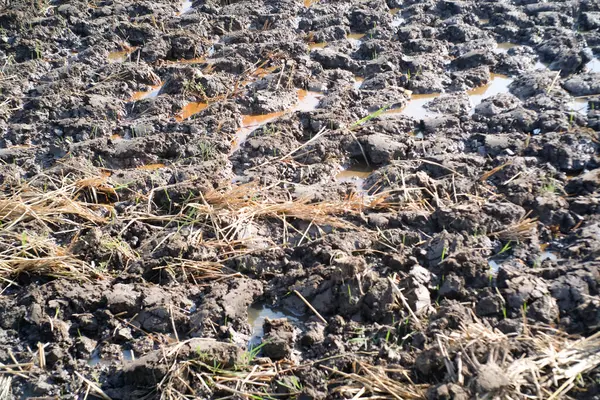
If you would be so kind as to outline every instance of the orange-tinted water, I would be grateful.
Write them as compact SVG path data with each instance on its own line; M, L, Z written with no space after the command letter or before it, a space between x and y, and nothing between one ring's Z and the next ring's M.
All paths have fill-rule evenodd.
M317 43L313 42L308 44L310 50L311 49L324 48L326 47L328 43L326 42L319 42Z
M160 91L162 87L162 83L159 85L151 86L151 90L145 91L139 91L134 93L131 99L131 101L136 101L141 100L147 98L152 98L157 96Z
M299 111L313 111L318 105L322 94L316 92L312 92L302 89L297 89L298 100L297 104L290 108L282 111L260 115L246 115L242 116L242 126L238 131L235 138L232 143L232 153L236 151L246 140L253 131L266 124L290 112Z
M175 117L178 122L180 122L186 119L195 114L200 112L208 107L208 103L200 102L191 102L186 104L180 113Z
M155 163L153 164L149 164L136 167L136 169L141 170L155 170L166 167L166 165L161 163Z

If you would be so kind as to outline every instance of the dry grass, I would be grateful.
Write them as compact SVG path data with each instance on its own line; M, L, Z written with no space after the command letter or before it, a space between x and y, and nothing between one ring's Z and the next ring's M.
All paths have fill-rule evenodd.
M180 276L186 281L190 281L198 285L203 281L217 281L234 277L240 277L243 275L226 267L222 264L218 262L206 261L197 261L182 259L177 259L166 266L154 268L157 269L166 269L173 278Z
M243 237L243 233L247 226L255 221L263 219L276 219L283 220L296 219L310 222L317 226L329 226L337 228L358 229L354 225L341 218L346 215L359 215L364 206L362 201L357 198L335 201L312 202L302 199L292 199L289 194L273 187L262 187L254 183L238 185L232 185L210 190L191 200L185 204L178 215L164 216L158 218L165 221L179 221L183 224L199 223L211 228L217 241L228 243L235 242L239 237ZM148 216L151 220L155 216Z
M10 230L21 223L35 220L42 223L55 225L62 224L79 225L86 222L95 223L104 223L108 220L105 214L112 211L112 207L105 205L98 205L98 194L112 195L116 193L112 187L108 185L106 177L97 177L80 179L69 183L67 178L58 182L50 180L52 188L48 189L48 182L42 189L28 181L10 193L0 193L0 219L4 230ZM92 196L93 203L80 200L80 197ZM78 222L73 217L79 218Z
M527 218L527 216L520 220L504 229L496 232L491 233L489 236L504 240L520 241L532 238L536 233L537 219L533 218Z
M425 391L428 385L416 385L409 378L408 371L401 369L393 369L370 365L357 360L353 365L355 371L351 373L346 373L324 366L320 367L332 373L332 376L339 376L340 378L336 380L330 380L329 384L339 385L332 391L341 394L344 398L361 399L425 399ZM403 382L388 376L392 373L404 376Z
M464 380L460 366L464 358L474 377L482 370L492 365L496 374L505 377L508 384L491 393L482 393L482 398L517 399L556 399L563 398L578 384L583 386L587 375L600 367L600 332L586 338L575 338L549 328L545 334L542 330L532 335L526 328L523 334L510 336L489 328L478 322L463 327L449 336L437 336L443 353L447 354L449 348L453 357L447 357L446 360L456 359L456 370L451 361L446 364L450 376L460 383ZM487 349L488 357L486 364L480 364L473 354L473 346L482 346ZM528 355L521 358L511 359L508 353L512 348L523 348L524 344L528 350ZM496 353L503 355L502 359L495 357Z
M92 266L70 254L68 250L56 244L51 238L38 236L24 231L20 234L4 230L0 234L0 242L5 244L0 253L0 280L14 285L12 278L24 274L41 275L85 280L99 275Z
M4 193L0 193L0 243L4 244L0 249L0 280L14 285L13 278L21 274L40 275L77 279L91 279L99 276L92 266L71 254L67 248L57 244L52 235L54 231L74 228L79 229L88 225L105 224L113 210L111 206L97 204L99 194L110 196L115 194L114 189L109 185L105 176L86 176L82 179L74 179L68 176L61 179L52 178L42 174L27 182L21 183L19 187L8 188ZM88 202L87 198L94 202Z

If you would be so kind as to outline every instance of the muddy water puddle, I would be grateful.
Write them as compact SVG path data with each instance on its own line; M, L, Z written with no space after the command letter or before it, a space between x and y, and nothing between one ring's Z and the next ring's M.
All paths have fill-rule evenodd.
M485 99L498 94L510 92L508 86L515 80L505 75L497 74L491 74L491 81L487 84L483 86L473 89L467 92L469 96L471 104L474 107L481 103Z
M418 121L424 119L432 118L443 115L427 109L426 104L441 96L443 93L433 93L431 94L413 94L405 107L391 109L385 112L387 114L400 114L408 116ZM487 84L477 88L467 91L470 100L471 114L473 109L485 99L494 95L502 93L509 93L508 87L514 79L504 75L498 74L491 74L491 81Z
M513 48L518 47L519 45L514 43L508 42L503 42L501 43L497 43L497 47L493 50L497 53L508 53L509 50Z
M162 82L161 84L157 85L151 86L150 90L146 91L139 91L134 93L131 99L131 101L138 101L143 99L154 98L158 96L163 86Z
M429 110L425 108L425 105L441 95L441 93L435 93L431 94L418 94L412 95L406 106L402 108L388 110L385 114L400 114L408 116L416 120L419 120L434 117L441 114Z
M287 318L289 322L296 326L301 325L301 320L299 317L284 309L278 309L259 303L251 305L248 309L248 322L251 327L252 331L251 337L248 346L251 348L258 346L261 342L264 335L264 323L266 318L273 319L278 319Z
M587 99L583 98L575 98L567 104L570 111L575 112L576 112L583 115L587 115L589 111L589 103Z
M328 43L326 42L312 42L307 44L310 50L317 49L321 49L326 47Z
M179 15L185 14L186 13L192 10L193 5L193 1L191 0L185 0L181 3L180 8L178 14Z
M101 358L98 350L94 350L91 356L88 360L88 366L103 365L109 365L117 360L114 359L105 359ZM127 350L122 350L123 363L134 361L135 357L133 350Z
M595 58L586 64L586 68L585 68L587 72L596 73L600 73L600 60L599 58Z
M363 83L365 79L361 77L355 76L354 79L354 85L353 85L355 89L359 90Z
M401 26L405 23L405 19L399 14L401 13L395 13L397 14L393 14L393 16L391 24L392 27L399 27Z
M298 111L308 112L316 109L323 95L321 93L308 91L303 89L298 89L298 100L297 104L290 108L282 111L259 115L242 115L242 126L237 133L232 145L231 154L238 150L243 143L248 139L249 135L257 129L271 122L284 115Z
M558 261L558 256L554 253L545 249L535 261L535 265L538 266L543 262L547 260L554 262ZM501 259L503 260L497 259L492 258L488 260L488 265L490 269L490 272L493 276L497 275L500 269L508 259Z
M130 49L109 52L108 56L107 58L109 62L114 62L116 63L125 62L133 52L137 48L128 48Z
M198 113L202 111L208 107L208 103L204 102L191 102L186 104L182 110L175 118L178 122L182 122L182 121L187 119L193 115Z
M351 43L354 46L359 46L361 41L362 41L366 34L362 33L350 33L346 35L346 37L347 41Z
M356 192L361 198L366 199L370 197L368 192L372 188L366 186L366 180L375 170L374 166L367 164L364 160L356 161L356 160L340 171L335 177L336 181L341 183L348 182L354 183Z

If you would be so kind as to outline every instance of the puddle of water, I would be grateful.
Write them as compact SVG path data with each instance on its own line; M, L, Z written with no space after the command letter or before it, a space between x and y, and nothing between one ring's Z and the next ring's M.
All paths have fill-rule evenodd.
M501 266L501 264L499 264L495 261L493 260L489 260L488 263L489 266L493 275L496 275L498 272Z
M347 35L346 38L353 46L358 46L363 38L365 37L365 34L363 33L351 33Z
M302 89L298 89L298 104L294 107L293 107L292 111L302 111L306 112L315 110L317 107L323 95L322 93L309 91Z
M490 20L491 19L479 19L479 22L484 25L485 25L489 24Z
M537 70L548 70L549 68L549 64L546 64L538 60L534 65L534 69Z
M424 107L427 103L440 96L442 93L434 93L432 94L418 94L412 95L406 106L403 108L390 109L384 113L389 114L400 114L408 116L418 121L424 119L435 117L442 114L428 110ZM485 85L471 90L467 92L469 96L472 108L481 103L486 98L501 93L507 93L509 85L514 79L504 75L496 74L491 74L491 81ZM421 133L420 138L423 138Z
M389 13L393 16L395 16L400 10L400 8L391 8L389 11Z
M309 8L310 7L318 1L319 0L304 0L304 2L303 3L305 8Z
M578 99L576 98L569 102L568 105L569 110L579 113L583 115L587 115L589 111L589 103L587 99Z
M587 72L598 73L600 73L600 59L596 58L594 58L594 59L586 64L586 68Z
M509 92L508 86L512 83L514 79L509 77L505 75L497 74L491 74L491 81L487 84L483 86L473 89L467 92L469 96L471 103L472 107L474 107L481 103L484 99L488 98L497 94Z
M354 85L353 85L355 89L360 90L360 88L363 82L364 82L364 78L356 76L354 78Z
M181 5L178 15L181 15L186 13L190 11L191 10L193 5L193 1L191 0L184 0Z
M118 140L122 139L122 136L118 134L112 134L110 137L111 140Z
M232 144L232 153L239 149L240 147L247 139L252 132L262 126L270 122L275 120L283 115L287 112L286 110L267 114L259 115L246 115L242 116L242 127L238 131L234 140Z
M206 58L204 57L196 57L198 58L187 59L183 59L175 61L167 61L166 63L171 65L176 64L176 65L189 64L202 64L207 62Z
M326 42L319 42L317 43L313 42L308 44L309 48L309 49L314 50L312 49L324 48L326 47L328 43Z
M517 44L512 43L508 42L505 42L501 43L497 43L497 47L493 50L497 53L509 53L507 52L511 49L520 46Z
M187 119L193 115L200 112L208 107L208 103L200 102L191 102L186 104L182 110L175 118L178 122L182 122L183 120Z
M301 322L296 316L284 310L278 310L259 304L253 304L248 309L248 322L252 328L252 335L249 343L249 347L255 347L261 343L264 332L263 325L266 318L275 319L287 318L290 323L297 325Z
M424 119L433 117L439 114L428 110L423 106L441 95L441 93L434 93L432 94L418 94L412 95L406 106L402 108L391 109L385 112L387 114L400 114L408 116L418 121Z
M105 359L101 358L98 349L96 349L89 358L88 363L89 366L102 365L110 365L113 359ZM130 362L136 359L133 350L122 350L123 362Z
M252 132L264 125L290 112L301 111L307 112L316 109L323 95L317 92L312 92L302 89L298 89L298 100L297 104L289 109L272 113L260 115L246 115L242 116L242 127L237 133L232 145L231 153L236 152Z
M336 180L340 182L344 182L353 181L356 179L361 180L368 178L375 169L371 166L366 164L363 160L359 162L356 162L344 169L336 175Z
M405 19L400 16L400 14L395 14L392 20L391 25L393 27L398 27L405 23Z
M153 164L149 164L136 167L137 170L155 170L160 169L166 167L166 165L161 163L155 163Z
M147 91L139 91L134 93L131 99L131 101L136 101L149 98L153 98L157 97L163 85L162 83L159 85L151 86L151 90Z
M108 60L111 62L125 62L129 56L134 50L135 52L135 48L131 48L127 50L115 51L109 52L108 56Z
M538 259L539 263L541 263L546 260L555 261L559 260L558 259L557 255L549 251L544 251Z

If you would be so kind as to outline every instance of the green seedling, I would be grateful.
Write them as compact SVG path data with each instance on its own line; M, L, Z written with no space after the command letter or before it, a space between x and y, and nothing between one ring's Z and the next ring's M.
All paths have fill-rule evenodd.
M512 241L508 241L503 247L498 254L499 255L500 255L510 250L511 248L510 243L511 245Z
M351 129L358 126L363 124L377 117L382 114L389 108L390 108L390 105L387 105L383 107L363 118L356 121L352 124L350 126Z

